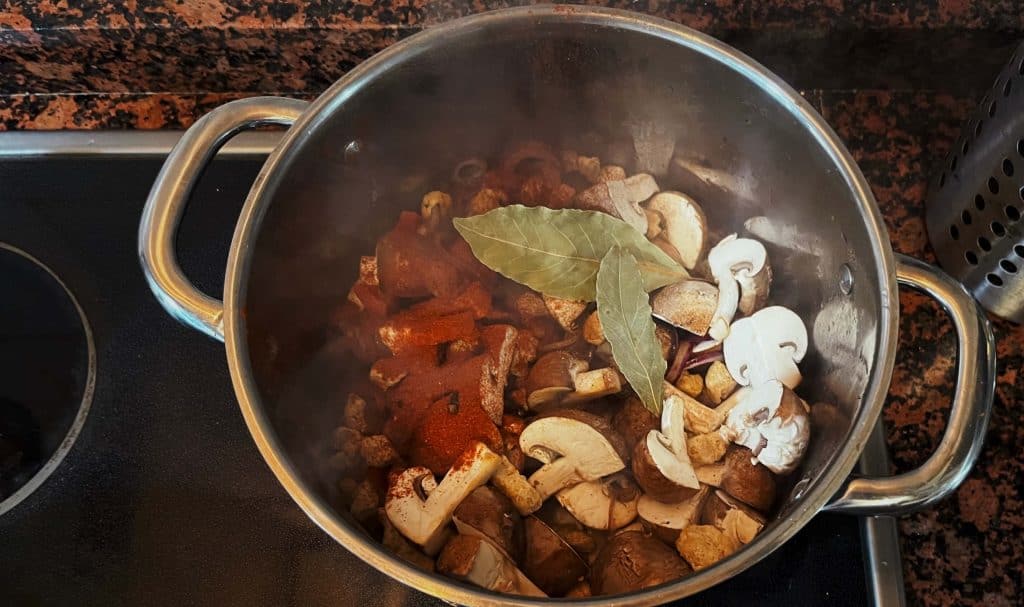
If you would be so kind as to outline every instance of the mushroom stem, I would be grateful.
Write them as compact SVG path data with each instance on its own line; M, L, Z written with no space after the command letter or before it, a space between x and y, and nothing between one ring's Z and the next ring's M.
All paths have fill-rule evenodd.
M536 489L543 501L563 488L574 485L584 480L578 473L574 462L563 456L550 463L546 464L536 471L530 478L530 482Z

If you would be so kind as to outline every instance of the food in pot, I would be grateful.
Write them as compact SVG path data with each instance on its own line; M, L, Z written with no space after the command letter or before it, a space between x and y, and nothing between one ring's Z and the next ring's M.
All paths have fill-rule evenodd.
M444 190L423 193L418 212L406 211L359 264L359 274L335 326L357 359L367 363L367 383L353 388L332 438L334 454L329 460L345 508L400 557L419 567L494 591L531 596L579 597L618 594L668 582L714 564L754 540L771 521L785 478L797 469L810 441L809 407L796 393L808 344L804 323L792 310L771 304L772 269L767 249L757 239L717 233L698 202L685 194L661 189L655 177L537 142L526 142L491 163L476 159L459 164Z

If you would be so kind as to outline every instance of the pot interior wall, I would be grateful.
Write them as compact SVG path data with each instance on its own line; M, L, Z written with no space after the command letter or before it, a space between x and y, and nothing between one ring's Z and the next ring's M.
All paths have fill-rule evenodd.
M875 358L885 278L877 274L878 261L860 205L833 160L797 116L804 110L755 86L741 72L648 31L615 29L573 21L548 21L513 30L482 25L452 33L437 47L409 46L370 80L326 108L266 187L267 207L257 241L245 299L251 360L265 407L288 454L313 488L331 499L331 474L322 470L327 438L339 422L349 383L365 379L366 368L345 355L331 335L330 320L356 276L359 255L373 255L375 240L393 225L400 209L417 209L422 193L443 186L457 162L472 157L495 158L508 143L532 137L636 169L636 141L642 147L674 143L674 161L656 176L662 187L690 193L702 204L720 235L747 227L767 244L775 272L772 301L795 309L806 321L812 347L802 367L806 378L800 392L814 407L814 438L801 475L816 479L854 424ZM854 284L849 295L839 288L845 265Z

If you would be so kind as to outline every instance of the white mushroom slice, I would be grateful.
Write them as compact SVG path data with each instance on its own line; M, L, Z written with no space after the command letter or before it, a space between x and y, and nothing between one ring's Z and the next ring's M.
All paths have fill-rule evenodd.
M616 530L632 522L637 517L637 505L641 494L637 487L624 476L616 476L605 480L580 483L561 491L557 495L558 502L583 525L591 528L603 530Z
M806 329L800 317L789 309L779 306L772 306L759 311L749 317L739 320L732 324L729 334L723 345L723 354L727 368L738 384L756 386L776 378L792 390L800 384L801 376L797 365L807 353L808 340Z
M552 416L539 419L529 424L520 435L520 446L523 452L545 464L530 477L530 482L539 492L542 500L565 488L584 481L591 481L622 470L625 464L608 439L598 430L585 422L565 417Z
M810 430L807 404L777 380L771 380L754 388L729 414L720 432L724 438L748 448L766 468L777 474L787 474L797 467L808 445Z
M677 191L659 192L648 201L647 208L660 214L662 218L662 236L678 251L682 265L688 270L692 270L698 263L704 254L707 238L707 222L703 211L697 203L687 196Z
M745 314L750 314L763 306L768 297L771 273L765 248L759 241L745 238L738 238L733 233L718 243L708 254L708 263L714 278L719 287L719 302L709 330L710 337L717 340L723 340L730 330L729 326L738 309Z
M681 530L690 525L696 523L699 519L704 501L709 494L710 490L708 486L703 486L696 494L682 501L674 503L664 503L645 495L640 498L637 507L639 517L651 525L677 534Z
M576 321L586 308L588 304L584 301L565 299L544 294L542 297L546 308L564 330L569 331L575 329Z
M652 459L663 476L677 485L697 490L700 485L687 451L684 425L686 413L684 400L675 394L667 394L664 400L661 421L661 431L651 430L646 437L646 444Z
M548 596L534 584L495 546L488 541L479 537L468 535L459 535L447 543L437 560L437 569L440 573L469 582L486 589L503 593L537 597Z
M686 280L666 286L659 290L652 299L652 316L696 335L706 335L713 319L719 299L718 288L707 282L699 280Z
M400 474L389 488L385 502L385 513L393 525L406 537L415 543L421 545L428 554L435 554L440 547L437 543L457 506L476 488L486 484L501 463L502 458L480 443L475 443L456 463L440 483L436 484L432 473L426 467L415 467L407 469Z

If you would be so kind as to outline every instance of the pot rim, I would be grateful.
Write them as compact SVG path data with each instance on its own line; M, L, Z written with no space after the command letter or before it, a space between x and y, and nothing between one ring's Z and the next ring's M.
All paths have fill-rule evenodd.
M875 256L879 285L878 339L870 377L848 437L785 523L771 526L753 542L713 566L676 581L626 595L575 600L574 604L603 607L627 603L639 606L655 605L691 595L736 575L759 561L796 534L831 499L851 472L881 411L890 382L896 349L898 306L894 257L882 216L864 176L838 137L806 100L777 76L741 52L696 30L662 19L616 9L550 5L504 9L455 20L411 36L368 59L329 87L285 134L256 177L236 225L228 259L224 292L224 336L229 369L244 420L263 458L286 491L313 522L358 558L399 582L442 600L465 605L495 606L499 605L538 606L553 601L498 594L425 572L406 563L354 527L346 523L328 505L307 488L282 449L262 405L250 364L244 320L238 312L245 299L253 246L268 205L263 195L304 139L335 110L380 75L412 57L443 44L449 35L498 24L572 22L630 30L689 48L744 75L793 115L812 135L837 168L858 203Z

